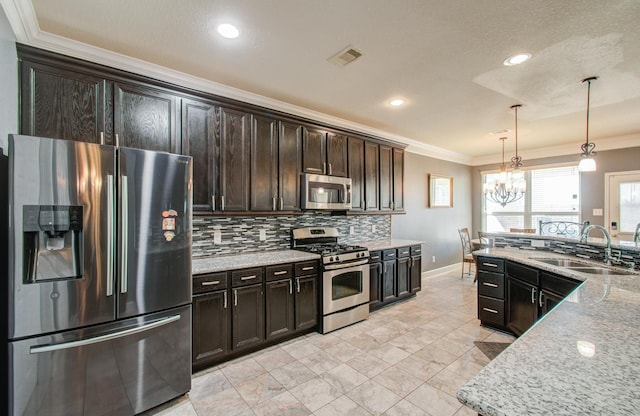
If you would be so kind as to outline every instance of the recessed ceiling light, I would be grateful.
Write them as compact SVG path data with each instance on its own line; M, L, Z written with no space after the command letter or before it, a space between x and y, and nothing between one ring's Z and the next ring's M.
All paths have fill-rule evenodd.
M522 53L524 54L519 54L511 56L504 60L503 64L506 66L511 66L518 65L530 59L533 56L529 53Z
M400 106L404 104L405 102L405 100L403 99L394 99L390 101L389 104L393 106Z
M220 24L217 28L218 33L222 36L230 39L237 38L239 35L239 31L234 25L230 24Z

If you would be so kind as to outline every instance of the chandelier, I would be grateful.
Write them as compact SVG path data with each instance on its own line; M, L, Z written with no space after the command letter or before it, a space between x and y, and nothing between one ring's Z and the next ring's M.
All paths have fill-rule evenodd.
M492 183L484 183L484 193L486 198L499 204L503 207L512 202L520 200L524 195L526 191L526 183L523 173L521 169L522 165L522 158L518 155L517 140L517 109L522 106L518 104L511 107L515 113L515 128L516 150L515 156L511 160L511 166L512 171L508 171L504 159L504 142L508 137L502 137L499 139L502 143L502 162L498 178Z

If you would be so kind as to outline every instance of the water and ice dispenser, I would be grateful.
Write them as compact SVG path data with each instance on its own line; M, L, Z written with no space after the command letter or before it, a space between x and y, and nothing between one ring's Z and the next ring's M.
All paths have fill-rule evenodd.
M23 221L24 243L23 259L24 263L24 283L53 280L82 278L83 240L83 208L79 206L24 205L23 210Z

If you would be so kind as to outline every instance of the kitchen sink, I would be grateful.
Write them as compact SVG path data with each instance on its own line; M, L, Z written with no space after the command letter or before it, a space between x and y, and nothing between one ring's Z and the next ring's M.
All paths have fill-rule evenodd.
M573 270L588 274L607 275L631 275L635 273L618 270L599 267L569 267Z
M577 267L588 267L588 265L582 262L575 261L570 259L549 259L531 258L534 260L545 263L551 265L562 267L568 267L572 268Z

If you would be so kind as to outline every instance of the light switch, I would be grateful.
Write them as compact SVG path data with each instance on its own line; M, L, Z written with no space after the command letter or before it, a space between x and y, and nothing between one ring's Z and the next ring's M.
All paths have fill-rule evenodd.
M603 209L593 209L593 216L603 216Z

